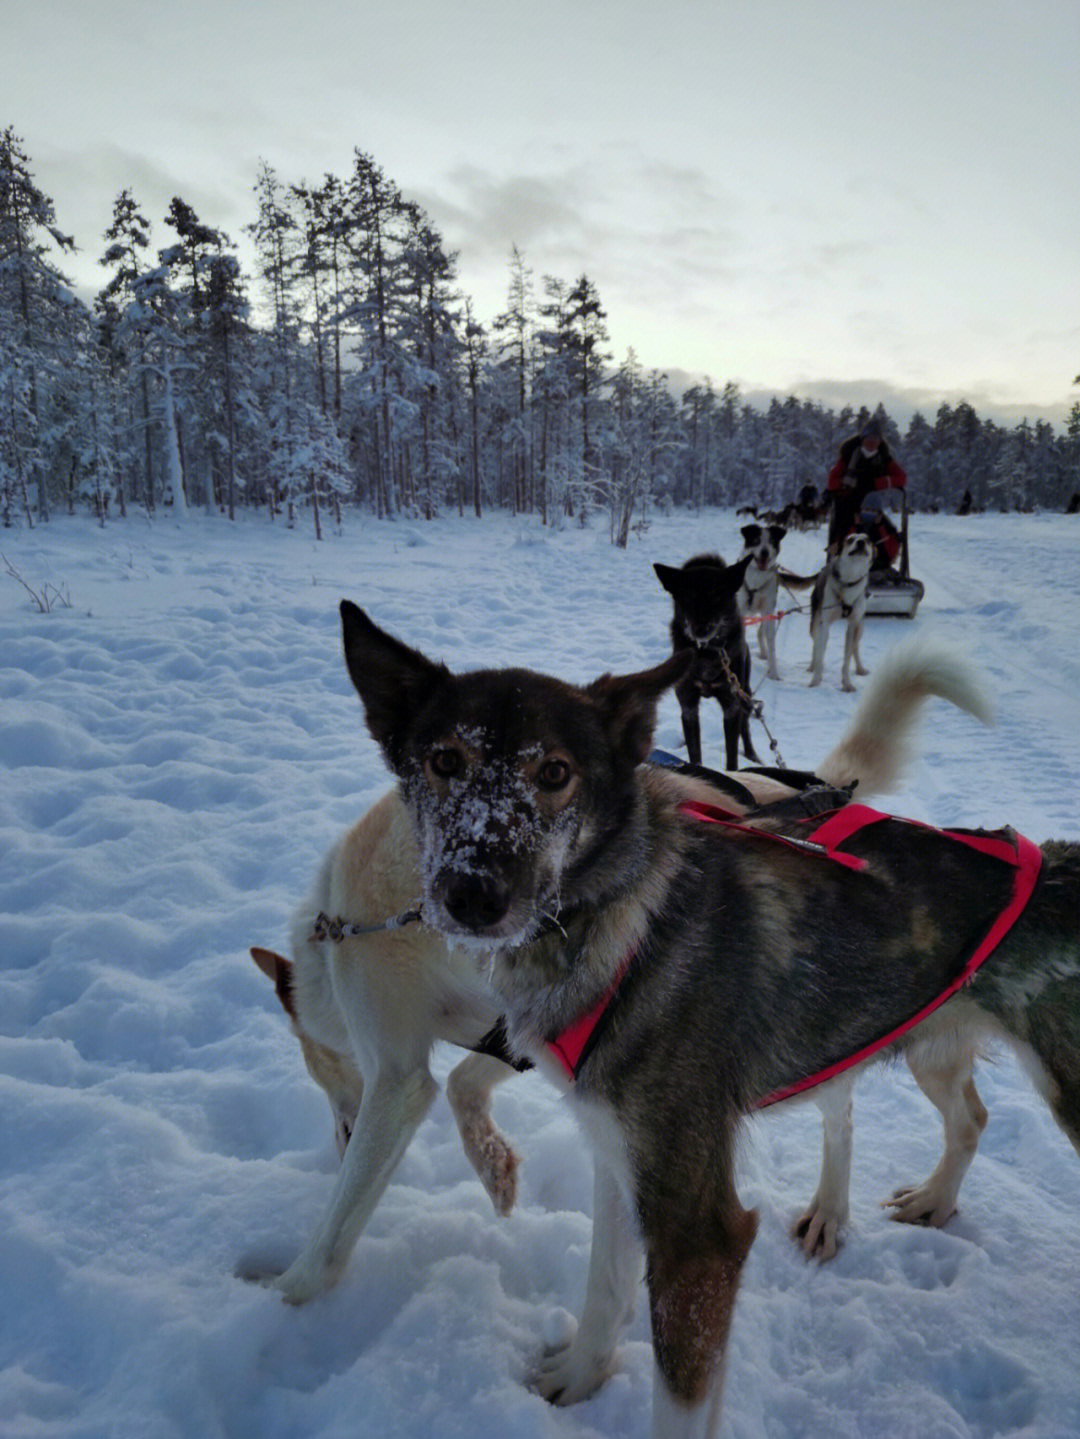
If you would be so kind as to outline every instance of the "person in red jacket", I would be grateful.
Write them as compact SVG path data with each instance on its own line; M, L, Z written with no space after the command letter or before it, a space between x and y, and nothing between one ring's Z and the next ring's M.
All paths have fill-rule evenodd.
M906 487L906 474L893 457L887 443L882 436L880 423L872 418L858 434L841 444L838 458L827 477L826 502L832 506L827 544L830 555L836 553L845 537L856 527L867 496L873 491Z

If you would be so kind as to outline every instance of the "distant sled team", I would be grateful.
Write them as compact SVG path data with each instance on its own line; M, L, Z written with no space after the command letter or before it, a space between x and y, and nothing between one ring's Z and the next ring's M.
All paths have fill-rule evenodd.
M593 1248L581 1321L571 1343L545 1356L534 1383L553 1402L572 1403L602 1384L645 1274L656 1364L654 1439L717 1434L726 1347L739 1276L758 1224L736 1195L733 1155L743 1117L762 1104L810 1089L826 1117L821 1181L795 1229L806 1252L831 1255L847 1213L852 1083L877 1042L902 1055L945 1120L945 1153L932 1176L893 1199L898 1219L939 1224L948 1219L986 1117L971 1076L976 1050L995 1037L1013 1045L1072 1143L1080 1149L1080 844L1031 845L1011 833L946 835L847 803L852 780L860 797L894 783L916 711L933 694L980 714L983 702L964 666L947 653L906 648L878 665L846 736L818 767L825 789L816 799L765 775L739 773L750 803L732 802L725 787L648 763L658 698L686 682L698 659L680 652L656 668L579 687L523 669L456 674L389 635L347 601L341 608L346 662L372 734L400 785L335 846L294 923L291 957L257 949L255 959L274 981L313 1075L329 1094L343 1159L324 1217L299 1258L274 1281L287 1300L303 1303L334 1282L435 1092L427 1057L436 1038L479 1048L450 1075L450 1098L467 1153L500 1213L513 1203L517 1157L489 1117L490 1088L527 1060L568 1093L596 1158ZM733 574L694 575L728 600ZM403 917L419 897L423 921L370 930ZM675 577L705 563L668 574L677 607L692 608ZM977 986L960 984L975 961L982 963ZM267 1266L249 1260L243 1272L265 1278Z
M751 655L744 626L752 624L758 629L758 651L770 679L779 679L776 642L781 587L791 593L810 590L811 686L821 685L830 627L843 622L845 635L840 687L854 691L851 669L861 676L868 674L860 649L866 616L869 579L874 556L874 542L860 530L848 535L814 575L802 576L785 569L779 563L780 546L787 532L781 524L742 526L743 550L736 562L727 565L718 553L696 555L677 568L657 563L653 569L673 600L671 639L674 652L691 651L695 659L675 687L688 759L692 765L703 761L699 709L702 699L716 699L723 713L726 768L737 768L740 745L746 759L758 764L749 724L755 710L751 680Z

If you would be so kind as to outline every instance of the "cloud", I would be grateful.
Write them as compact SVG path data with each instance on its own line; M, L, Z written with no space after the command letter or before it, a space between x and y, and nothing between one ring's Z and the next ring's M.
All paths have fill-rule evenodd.
M55 200L59 227L74 230L78 253L63 258L61 267L83 299L91 299L105 281L98 262L105 249L104 232L111 223L115 198L127 188L151 226L151 252L169 246L176 237L163 220L173 197L180 195L208 225L225 231L233 242L242 242L242 228L254 219L256 209L252 191L256 171L236 168L226 171L216 166L210 182L186 161L183 168L154 160L141 151L104 143L78 148L40 146L33 159L37 181ZM246 260L248 246L239 244Z
M447 190L419 195L420 202L447 236L451 244L476 260L505 256L515 243L521 251L579 249L586 231L586 196L581 175L573 171L556 176L522 175L500 177L473 166L463 166L448 175Z
M1050 423L1058 433L1063 431L1067 409L1072 402L1064 396L1058 404L1027 404L1006 400L989 384L966 390L946 390L900 385L878 378L839 379L827 378L794 380L789 389L782 390L756 385L753 381L733 377L740 388L742 401L764 412L774 399L784 400L792 395L801 400L815 402L838 413L845 407L857 411L864 406L872 411L880 403L903 432L916 412L932 424L942 404L954 408L962 402L969 403L982 420L991 420L1002 427L1011 428L1026 420L1033 424L1039 421ZM676 369L667 372L669 385L678 397L688 388L703 381L704 375ZM714 375L713 384L718 391L727 380L718 383Z

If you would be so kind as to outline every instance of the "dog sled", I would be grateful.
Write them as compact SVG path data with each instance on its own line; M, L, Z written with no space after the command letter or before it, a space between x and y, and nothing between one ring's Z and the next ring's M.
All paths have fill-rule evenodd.
M906 490L900 489L901 518L899 530L886 518L883 511L876 511L862 517L860 527L876 542L878 558L871 569L868 582L866 612L867 616L894 616L912 618L925 591L924 583L911 576L909 567L908 510Z

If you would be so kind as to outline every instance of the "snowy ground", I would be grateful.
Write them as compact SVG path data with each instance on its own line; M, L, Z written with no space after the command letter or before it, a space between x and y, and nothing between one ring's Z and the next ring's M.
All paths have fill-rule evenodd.
M29 585L64 590L71 602L42 615L16 580L0 572L0 1197L0 1432L8 1439L295 1439L458 1439L641 1439L648 1431L651 1364L646 1315L640 1311L612 1381L575 1410L552 1410L524 1386L540 1347L580 1305L590 1230L591 1167L563 1103L533 1075L500 1090L495 1114L524 1154L518 1210L498 1221L461 1153L445 1099L437 1100L335 1292L299 1312L232 1277L237 1257L256 1243L295 1252L320 1213L336 1162L328 1107L307 1077L270 987L246 955L250 943L283 946L287 916L326 844L388 786L340 658L336 601L346 594L411 643L460 667L523 662L576 680L653 663L667 652L668 601L650 567L713 546L734 557L739 521L720 513L659 520L623 554L608 545L606 526L554 534L507 518L382 526L356 517L324 543L266 521L130 520L101 530L80 518L2 535L0 549ZM1002 1433L1054 1439L1080 1434L1080 1165L1010 1059L980 1071L991 1120L953 1221L940 1233L891 1224L878 1201L935 1163L940 1125L904 1072L875 1072L858 1089L851 1232L832 1265L806 1263L786 1231L816 1182L820 1129L812 1106L768 1113L750 1129L741 1161L741 1193L763 1216L736 1307L724 1417L725 1439L985 1439ZM869 663L913 629L954 637L982 662L999 717L990 731L939 704L928 713L918 760L889 808L938 823L1013 824L1037 840L1080 833L1080 657L1076 642L1078 520L1041 516L916 517L912 565L928 588L916 621L872 620L863 650ZM807 689L807 620L793 615L780 626L781 681L762 683L767 719L788 765L809 767L828 750L855 702L838 688L842 640L834 632L823 687ZM791 536L784 557L795 570L817 566L822 536ZM657 741L679 747L677 707L667 700ZM722 761L718 722L706 715L706 760ZM455 1056L435 1056L441 1078Z

